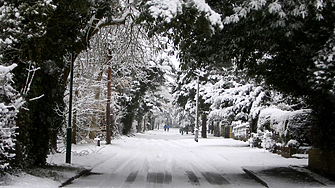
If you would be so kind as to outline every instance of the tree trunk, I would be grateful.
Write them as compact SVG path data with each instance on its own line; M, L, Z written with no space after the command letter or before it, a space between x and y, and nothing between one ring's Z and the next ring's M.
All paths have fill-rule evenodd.
M214 134L214 121L212 121L211 130L211 134Z
M143 132L147 131L146 130L146 117L144 115L143 122Z
M155 124L155 119L154 117L151 123L151 130L154 130Z
M116 118L115 113L112 107L110 110L111 115L110 124L110 128L111 136L113 136L115 134L116 130L116 126L115 122Z
M94 112L90 126L89 138L93 140L95 138L95 134L98 121L99 117L99 112ZM95 89L95 96L94 98L98 101L100 100L100 96L101 90L100 92L100 87L99 87ZM103 70L104 69L101 69L98 75L97 80L97 81L101 81L102 80ZM94 104L94 108L96 109L100 109L100 104Z
M95 131L94 130L96 127L97 121L95 116L93 116L92 121L90 127L89 134L89 138L93 140L94 140L95 136Z
M107 101L106 118L106 144L111 144L111 140L110 127L110 111L111 95L111 67L109 67L108 70L108 83L107 90L108 88Z
M206 124L207 118L206 114L203 114L202 117L202 138L207 138L207 130L206 132L207 129Z
M219 122L216 122L216 125L214 127L214 136L219 137L221 136L220 129L219 123L220 124Z
M142 129L141 127L142 125L142 120L141 120L137 122L137 133L140 133Z

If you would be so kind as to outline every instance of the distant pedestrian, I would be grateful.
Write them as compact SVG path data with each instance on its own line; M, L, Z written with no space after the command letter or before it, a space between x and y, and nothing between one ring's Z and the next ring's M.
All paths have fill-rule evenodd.
M179 130L182 135L183 135L184 131L184 127L180 127L180 130Z
M164 125L164 131L166 131L167 127L168 126Z
M167 130L169 133L169 130L170 126L168 124L167 126Z

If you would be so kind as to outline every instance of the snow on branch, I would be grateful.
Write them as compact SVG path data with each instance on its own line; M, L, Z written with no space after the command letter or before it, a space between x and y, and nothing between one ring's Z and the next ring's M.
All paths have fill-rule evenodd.
M37 100L45 96L43 95L45 94L43 94L39 96L31 99L28 100L31 101Z
M6 67L7 66L0 65L0 74L6 74L11 71L16 67L17 67L17 63L16 65L15 63L11 65Z
M126 19L127 19L127 17L132 15L131 11L130 10L126 10L120 17L116 18L108 18L106 17L99 21L98 24L97 24L95 29L101 29L103 27L109 26L111 25L124 24Z
M241 18L246 18L251 11L263 11L265 16L267 12L271 14L277 14L280 19L288 19L288 16L291 16L305 18L308 16L315 16L319 20L323 19L321 12L326 5L327 7L327 2L320 0L313 2L313 4L303 1L289 1L277 0L272 2L264 0L249 0L239 4L234 4L233 10L235 13L224 18L224 24L228 24L235 23L239 22ZM311 12L307 7L311 5L314 6L318 12L315 13ZM333 4L329 6L334 6Z
M125 24L126 18L132 15L131 11L128 9L119 17L115 18L105 17L101 19L100 20L95 18L95 16L92 17L89 25L90 29L89 27L87 34L87 39L85 40L89 41L95 34L99 32L101 28L113 25Z
M8 168L9 168L9 164L13 159L15 155L15 141L16 131L17 127L15 121L16 114L18 113L18 109L22 106L24 102L22 98L19 94L11 85L13 82L12 78L13 74L11 72L18 64L13 64L9 66L4 66L0 65L0 85L1 83L0 92L0 172Z
M216 12L213 10L211 8L205 1L206 0L193 0L195 4L195 5L199 11L206 12L206 16L209 21L210 21L212 25L218 25L222 30L223 26L223 23L221 21L221 15Z
M27 69L28 73L26 80L26 83L24 87L21 92L22 96L26 96L30 89L31 84L34 77L36 71L40 69L40 67L36 68L35 69L32 62L29 62L29 68Z
M170 1L162 0L151 0L146 3L150 6L149 10L152 16L155 18L161 17L161 18L165 19L166 22L170 22L172 18L173 18L178 14L182 13L182 6L190 7L193 6L200 11L206 13L206 18L210 21L212 25L217 25L221 28L223 28L223 24L221 21L221 15L217 13L213 10L211 8L205 1L206 0L189 0L185 1L181 0L168 0Z

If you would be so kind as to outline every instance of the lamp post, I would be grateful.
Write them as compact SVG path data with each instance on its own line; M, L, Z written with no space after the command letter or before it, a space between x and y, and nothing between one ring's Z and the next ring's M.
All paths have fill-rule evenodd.
M197 87L196 102L196 124L195 137L195 141L198 142L199 127L199 123L198 118L199 120L198 116L199 118L199 103L198 105L199 101L199 76L197 76Z
M66 163L71 163L71 145L72 139L71 141L72 133L71 123L72 115L72 99L73 81L73 72L74 56L73 51L71 55L70 73L70 80L69 97L69 115L68 122L67 133L66 156Z

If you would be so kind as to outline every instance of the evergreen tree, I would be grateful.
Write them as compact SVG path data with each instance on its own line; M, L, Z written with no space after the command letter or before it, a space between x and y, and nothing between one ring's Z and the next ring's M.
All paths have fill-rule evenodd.
M24 99L20 95L20 93L15 90L12 86L13 82L12 78L13 76L11 72L18 65L14 64L10 66L4 66L0 65L0 85L1 83L0 90L0 175L5 171L11 168L15 161L15 148L16 136L17 128L15 120L18 110L24 103Z

